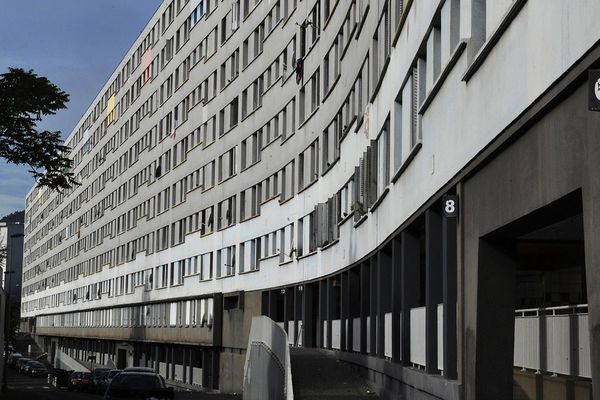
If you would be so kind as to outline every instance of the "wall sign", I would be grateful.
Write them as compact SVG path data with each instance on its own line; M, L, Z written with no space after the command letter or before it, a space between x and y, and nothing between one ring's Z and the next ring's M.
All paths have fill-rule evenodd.
M443 216L446 218L454 218L458 217L459 200L457 195L443 195Z
M589 96L588 107L590 111L600 111L600 69L596 69L594 70L589 70L588 75L588 90Z

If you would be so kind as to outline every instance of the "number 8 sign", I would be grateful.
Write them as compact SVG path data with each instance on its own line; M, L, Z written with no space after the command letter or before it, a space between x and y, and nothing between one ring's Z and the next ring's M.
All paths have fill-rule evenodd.
M454 218L458 217L459 204L457 195L443 195L443 216L447 218Z

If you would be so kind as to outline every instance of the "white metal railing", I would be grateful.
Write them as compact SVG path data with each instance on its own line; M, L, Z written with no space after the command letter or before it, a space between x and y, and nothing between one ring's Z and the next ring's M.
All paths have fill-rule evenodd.
M388 313L385 313L384 318L384 356L388 358L392 358L392 312Z
M357 317L352 319L353 338L352 349L353 351L358 352L360 351L360 343L361 339L360 334L360 324L361 320L360 317Z
M516 310L515 315L514 365L518 367L559 374L591 378L590 351L587 305L575 305L537 309L528 309Z
M424 366L426 365L426 307L419 307L410 309L410 362L417 365Z
M331 327L332 332L331 335L331 345L332 349L335 349L340 350L341 336L341 323L340 319L336 319L331 321L332 326Z
M410 361L412 364L425 367L426 363L426 307L418 307L410 310ZM444 308L443 303L437 304L437 324L436 328L437 342L437 368L443 372L443 354L444 350L443 329Z

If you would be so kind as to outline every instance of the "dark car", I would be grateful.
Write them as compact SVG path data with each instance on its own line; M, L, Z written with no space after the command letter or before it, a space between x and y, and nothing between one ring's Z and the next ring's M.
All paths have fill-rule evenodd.
M36 361L31 361L27 363L26 368L26 373L31 376L34 377L46 377L48 373L48 370L45 365L40 362Z
M38 361L33 360L29 360L31 361L28 361L22 366L21 371L23 374L28 375L30 374L30 371L31 367Z
M18 353L12 353L8 356L7 363L8 365L12 367L14 367L14 366L16 362L19 358L24 357L22 354Z
M91 393L100 393L99 388L100 382L104 380L104 376L111 370L108 368L97 368L92 371L91 375L90 384L87 390Z
M27 362L32 361L31 359L24 357L22 358L20 358L16 361L15 368L19 373L24 373L24 368Z
M174 391L172 387L167 387L163 378L159 375L155 373L145 372L122 372L113 378L104 396L104 400L137 399L146 399L150 398L159 399L174 399Z
M70 376L68 382L67 389L70 391L80 391L87 390L90 384L91 380L91 372L73 372Z
M69 380L70 376L73 371L69 370L55 368L49 372L48 377L48 383L58 388L64 388L68 387Z
M148 367L128 367L123 370L125 372L146 372L153 373L157 372L152 368Z
M104 393L114 377L120 373L124 371L120 369L114 369L116 370L111 370L104 374L102 378L102 379L99 380L97 388L97 393L104 394Z

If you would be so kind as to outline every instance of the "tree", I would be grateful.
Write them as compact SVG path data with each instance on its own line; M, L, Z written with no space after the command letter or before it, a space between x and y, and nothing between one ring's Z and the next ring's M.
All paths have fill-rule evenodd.
M66 189L78 184L75 180L71 170L72 162L69 156L69 148L63 144L59 131L52 132L45 130L40 132L36 128L36 124L42 117L55 114L57 110L66 108L65 104L69 101L70 96L44 77L38 76L31 70L27 71L17 68L9 68L8 72L0 75L0 156L10 163L28 165L39 186L44 186L58 190Z

